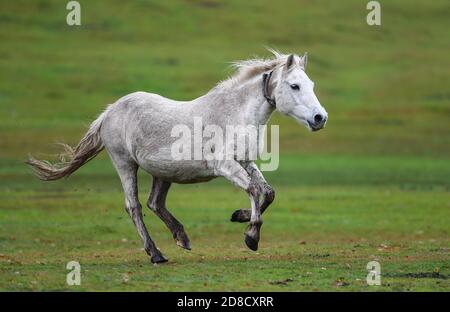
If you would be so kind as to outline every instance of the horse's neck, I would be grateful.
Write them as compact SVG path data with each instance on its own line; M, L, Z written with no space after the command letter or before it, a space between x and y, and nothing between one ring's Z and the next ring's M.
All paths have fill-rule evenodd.
M240 97L244 99L242 103L240 103L241 108L247 118L246 123L248 124L252 124L256 126L262 125L266 125L270 118L275 108L270 104L268 102L264 96L263 91L263 86L262 75L245 83L240 90L243 95Z
M219 97L223 98L219 101L216 95L212 95L212 99L205 98L205 100L209 102L209 105L213 105L213 111L222 116L226 116L226 120L234 120L237 122L255 126L266 125L270 118L274 110L274 108L268 103L263 94L262 87L262 77L255 77L257 78L245 82L240 86L232 88L228 90L220 90Z

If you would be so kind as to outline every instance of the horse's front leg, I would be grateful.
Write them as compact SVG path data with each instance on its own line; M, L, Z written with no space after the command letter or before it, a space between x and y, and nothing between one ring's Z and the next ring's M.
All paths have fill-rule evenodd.
M251 203L251 207L250 223L247 231L245 234L245 243L251 250L255 251L258 249L258 245L260 238L260 229L263 222L261 216L261 212L259 203L260 191L260 187L257 181L250 176L249 174L238 162L229 160L221 163L218 168L218 174L226 178L235 185L240 187L248 193Z
M260 189L260 193L264 196L260 207L261 215L268 207L273 201L275 197L275 192L273 188L267 183L263 175L254 162L251 162L243 166L252 179L257 182ZM252 209L239 209L234 212L231 217L231 222L246 222L250 221Z

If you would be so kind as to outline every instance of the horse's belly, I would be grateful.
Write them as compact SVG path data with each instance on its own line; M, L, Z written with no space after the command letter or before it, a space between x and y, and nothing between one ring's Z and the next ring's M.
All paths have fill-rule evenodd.
M196 160L167 161L159 159L160 160L148 160L139 162L140 167L153 176L169 182L182 183L192 183L205 182L213 179L217 177L214 173L214 170L208 167L206 161Z

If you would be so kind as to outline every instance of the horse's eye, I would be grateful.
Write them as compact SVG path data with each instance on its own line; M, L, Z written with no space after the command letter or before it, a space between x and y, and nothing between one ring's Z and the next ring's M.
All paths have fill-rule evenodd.
M294 90L299 90L300 88L298 84L291 84L290 87Z

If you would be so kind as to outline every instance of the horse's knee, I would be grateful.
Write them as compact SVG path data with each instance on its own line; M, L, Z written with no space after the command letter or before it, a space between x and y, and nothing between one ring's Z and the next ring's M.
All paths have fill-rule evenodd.
M246 191L247 191L248 194L253 197L256 198L259 196L260 192L260 190L257 184L251 183L250 184Z
M142 209L140 204L130 205L126 204L128 205L125 205L125 211L130 215L128 216L133 217L138 215L140 214Z
M132 217L132 210L130 206L127 205L126 204L124 209L127 214L131 217Z
M269 185L268 184L265 188L264 193L265 199L269 204L273 202L275 198L275 190Z
M158 207L157 203L156 203L150 199L147 202L147 207L154 212L158 211Z

